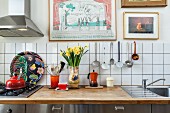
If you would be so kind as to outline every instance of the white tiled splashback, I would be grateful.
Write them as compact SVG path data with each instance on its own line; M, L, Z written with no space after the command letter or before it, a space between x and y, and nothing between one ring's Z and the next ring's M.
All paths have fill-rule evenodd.
M77 43L79 42L75 43L0 43L0 81L4 82L9 79L10 71L10 64L12 60L16 54L25 51L32 51L37 53L41 56L47 66L54 63L58 64L61 60L65 62L64 58L59 54L60 50L64 50L68 47L72 47L76 45L80 45L82 46L89 45L89 50L83 57L81 61L79 73L81 82L80 85L88 85L89 83L87 79L88 72L92 72L93 69L98 72L100 77L99 80L101 85L106 85L106 77L110 76L114 77L115 81L115 85L141 85L143 77L148 79L148 83L160 78L165 78L167 81L160 81L154 85L170 85L170 43L153 43L147 42L143 43L141 42L137 42L137 54L139 54L140 58L138 61L134 61L134 64L132 68L128 68L124 65L122 68L118 68L113 64L110 69L106 70L99 68L94 68L91 64L95 59L95 46L94 48L95 42L84 43L86 42ZM97 58L101 63L106 62L108 65L110 62L111 55L110 52L110 42L98 42L97 54ZM121 61L124 62L127 60L126 41L121 44ZM50 85L50 75L46 72L38 83L44 85ZM68 78L68 70L66 65L64 69L61 73L60 82L67 82ZM113 57L116 63L118 55L117 42L113 42ZM130 52L129 57L133 52L133 42L131 42L130 48ZM104 47L106 48L104 53ZM104 55L105 52L105 57Z

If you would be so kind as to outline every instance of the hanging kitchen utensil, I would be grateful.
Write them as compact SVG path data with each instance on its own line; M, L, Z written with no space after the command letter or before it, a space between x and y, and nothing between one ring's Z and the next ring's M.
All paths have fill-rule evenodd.
M133 66L133 62L130 60L129 55L129 43L127 42L126 50L127 52L127 60L125 61L126 67L130 67L129 68Z
M116 62L116 66L120 68L123 67L123 64L120 60L120 41L118 41L118 62Z
M59 65L60 65L59 68L59 73L62 71L65 65L65 63L61 61Z
M137 54L136 53L136 42L134 40L134 54L132 56L133 61L134 60L138 60L139 59L139 55Z
M109 65L105 63L105 46L104 49L104 61L101 65L102 69L106 69L104 70L109 69Z
M36 53L28 51L24 52L22 52L16 55L12 61L10 67L10 71L12 76L14 72L18 75L19 74L18 70L16 73L15 70L17 70L17 69L22 67L23 71L22 69L23 74L22 76L25 81L32 84L36 84L41 78L44 73L44 63L41 57Z
M111 42L110 45L110 52L111 54L110 65L114 65L113 52L113 42Z
M92 66L97 67L101 66L100 65L100 63L101 62L97 61L97 41L95 44L95 61L92 62Z

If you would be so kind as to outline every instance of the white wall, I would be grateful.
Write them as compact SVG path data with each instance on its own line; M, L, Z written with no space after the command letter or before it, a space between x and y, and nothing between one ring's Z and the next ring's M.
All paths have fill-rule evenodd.
M170 42L169 32L170 30L170 21L169 23L170 17L169 13L170 11L170 2L168 2L168 6L167 7L163 7L159 8L160 7L150 8L121 8L121 0L116 0L117 4L117 29L118 33L117 34L118 40L123 40L123 12L126 11L139 12L137 11L144 12L159 12L160 14L160 39L156 41L151 40L153 41L150 42ZM0 37L0 42L36 42L48 42L48 6L48 0L31 0L31 10L32 19L40 29L45 35L45 37L41 38L31 38L33 37L27 38L21 38L23 37L15 38L6 38Z

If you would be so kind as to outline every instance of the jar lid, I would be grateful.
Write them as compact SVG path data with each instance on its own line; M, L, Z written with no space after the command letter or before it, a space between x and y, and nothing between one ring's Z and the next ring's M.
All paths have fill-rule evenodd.
M107 77L106 80L114 80L114 78L112 77Z

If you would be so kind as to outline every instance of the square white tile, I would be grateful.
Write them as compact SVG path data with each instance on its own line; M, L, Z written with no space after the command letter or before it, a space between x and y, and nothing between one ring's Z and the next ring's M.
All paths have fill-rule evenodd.
M146 43L148 42L144 43L143 44L143 51L144 55L145 53L149 53L152 54L152 43Z
M110 43L108 42L104 42L100 43L100 53L110 53Z
M153 54L153 64L163 64L163 54Z
M0 70L0 75L5 73L3 72L5 71L4 68L5 65L4 64L0 64L0 68L1 72Z
M164 75L165 81L164 80L164 85L170 85L170 75Z
M112 76L114 79L114 85L121 85L121 76L119 75L112 75Z
M48 64L55 64L53 63L57 64L57 54L47 54L47 61L46 59L47 63Z
M68 45L68 47L73 47L78 46L78 43L76 42L69 42Z
M5 53L4 46L6 45L4 43L0 43L0 53Z
M142 65L133 65L132 70L132 74L142 74Z
M111 70L111 74L119 74L117 75L121 74L121 68L116 67L116 65L112 66Z
M68 43L58 43L58 53L62 52L60 51L63 50L61 51L66 51L67 47L68 47Z
M116 54L118 53L118 42L113 42L113 53ZM121 47L121 46L120 45L120 47ZM120 48L120 50L121 50L121 49Z
M5 75L5 81L9 80L11 77L9 75Z
M46 83L48 84L45 85L51 85L50 75L47 75L46 79Z
M37 53L46 53L48 51L46 50L47 48L46 49L47 44L48 43L37 43Z
M59 77L59 83L68 83L68 80L69 80L69 75L60 75L60 77ZM81 78L80 78L81 79ZM81 80L80 80L81 81Z
M15 56L15 54L5 54L5 63L11 63L13 59Z
M80 65L79 68L79 72L80 76L82 74L88 75L89 71L89 65Z
M131 85L131 81L132 77L131 75L122 75L122 85Z
M143 64L152 64L152 54L143 54Z
M164 64L170 64L170 54L164 54Z
M0 81L4 83L5 83L5 75L1 74L0 75Z
M170 44L168 43L164 43L164 53L170 53Z
M10 74L10 64L5 64L5 74L8 74L9 77Z
M57 53L57 43L47 43L47 53Z
M107 76L111 75L110 70L111 69L102 69L101 67L100 72L100 74L103 75L107 75Z
M24 43L16 43L16 53L20 53L26 51L26 44Z
M6 54L0 54L0 63L4 63L4 55Z
M37 50L36 43L26 43L26 51L31 51L37 53Z
M89 54L84 54L86 55L83 55L81 59L80 64L89 64L90 63Z
M89 79L87 79L87 76L83 75L78 76L80 77L80 83L78 84L83 85L89 85Z
M163 53L163 43L153 43L153 53Z
M106 78L110 76L105 75L101 75L101 85L106 85Z
M143 65L143 74L152 74L152 65Z
M142 75L132 75L132 85L142 85Z
M5 53L15 53L15 47L16 49L15 44L15 43L5 43Z
M123 68L122 69L122 74L131 74L132 68L125 67Z
M153 65L153 74L163 74L163 65Z
M170 65L164 65L164 74L170 74Z

